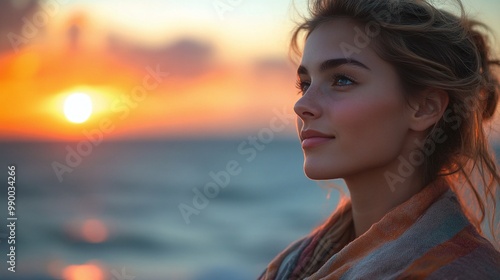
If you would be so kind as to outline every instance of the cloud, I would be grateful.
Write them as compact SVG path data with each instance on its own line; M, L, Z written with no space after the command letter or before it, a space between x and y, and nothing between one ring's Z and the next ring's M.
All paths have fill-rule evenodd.
M12 46L8 38L8 34L11 33L20 34L23 24L24 24L23 19L24 17L31 18L31 15L38 9L37 0L2 0L0 3L0 53L9 51L13 51Z
M167 71L174 75L189 78L194 78L209 71L213 66L214 62L214 48L212 44L200 41L193 38L181 38L168 44L155 48L133 42L129 42L121 38L114 35L109 35L107 44L109 52L121 59L125 61L140 65L153 65L160 64Z
M253 69L255 73L259 76L267 76L271 75L276 76L282 76L288 78L295 75L294 71L295 69L291 62L287 58L281 57L265 57L256 60L253 65Z

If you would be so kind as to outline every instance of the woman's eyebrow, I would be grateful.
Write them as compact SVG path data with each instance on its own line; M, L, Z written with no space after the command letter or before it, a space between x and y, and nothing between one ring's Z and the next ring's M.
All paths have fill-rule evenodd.
M347 64L351 64L360 67L364 68L371 71L371 69L364 64L354 59L339 58L337 59L330 59L323 62L321 64L319 68L320 72L323 72L332 68L338 67L338 66ZM297 74L308 74L308 71L306 67L302 65L300 65L297 70Z

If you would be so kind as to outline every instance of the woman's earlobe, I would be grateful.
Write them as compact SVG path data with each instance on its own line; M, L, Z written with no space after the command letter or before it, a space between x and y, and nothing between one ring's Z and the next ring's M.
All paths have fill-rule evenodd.
M417 131L424 131L439 121L442 117L448 105L449 101L449 97L447 92L443 90L429 89L420 94L420 95L417 99L413 100L411 108L411 120L410 129Z

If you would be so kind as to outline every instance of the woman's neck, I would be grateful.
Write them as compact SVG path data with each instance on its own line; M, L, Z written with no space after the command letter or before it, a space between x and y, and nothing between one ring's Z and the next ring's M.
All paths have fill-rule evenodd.
M356 238L364 233L375 223L379 221L389 212L394 208L407 200L417 193L424 187L421 173L416 170L410 174L398 174L397 164L394 168L383 168L384 172L380 172L380 170L375 170L368 174L358 175L344 179L350 192L352 207L352 212ZM397 184L391 184L391 176L400 176ZM391 172L387 170L393 170L397 172Z

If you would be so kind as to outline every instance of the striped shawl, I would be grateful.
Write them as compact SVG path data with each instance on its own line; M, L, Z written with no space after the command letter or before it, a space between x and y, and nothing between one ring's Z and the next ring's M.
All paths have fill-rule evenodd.
M266 280L305 279L309 280L330 279L447 279L451 280L466 279L500 279L500 253L484 238L478 233L465 216L454 193L443 178L432 183L417 194L391 211L362 235L355 239L350 205L349 201L337 210L324 224L307 236L290 245L270 263L259 279Z

